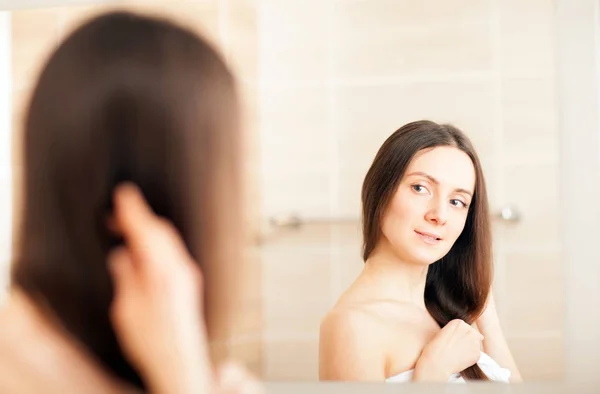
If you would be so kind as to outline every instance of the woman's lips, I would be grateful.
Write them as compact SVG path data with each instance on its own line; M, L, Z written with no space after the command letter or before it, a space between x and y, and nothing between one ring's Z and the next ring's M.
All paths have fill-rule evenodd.
M424 232L419 231L415 230L415 233L420 236L422 240L426 243L431 245L435 245L439 244L442 240L442 238L435 234Z

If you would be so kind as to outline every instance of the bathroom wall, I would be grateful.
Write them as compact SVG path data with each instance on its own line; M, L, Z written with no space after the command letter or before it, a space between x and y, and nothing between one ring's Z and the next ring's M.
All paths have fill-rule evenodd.
M600 291L597 281L600 276L600 250L597 246L597 224L600 217L600 176L600 119L600 3L596 0L583 0L575 2L568 0L555 0L557 32L557 77L559 100L561 170L560 175L561 224L566 288L565 345L565 381L584 382L600 385L600 375L596 366L600 364Z
M361 270L359 219L361 182L375 152L389 134L408 121L424 118L451 122L465 130L474 142L482 160L494 214L511 205L523 215L518 223L494 219L497 303L508 340L524 377L531 380L561 380L564 368L564 281L558 218L558 122L556 112L554 6L551 0L522 1L512 0L337 0L261 0L259 10L260 137L262 157L262 211L265 224L272 218L282 222L295 214L307 222L298 228L266 227L262 250L263 268L265 377L274 380L312 380L317 378L319 320Z
M257 121L256 111L257 83L257 45L256 6L252 1L240 0L164 1L127 1L39 8L22 8L10 12L11 33L12 113L12 136L13 154L6 167L13 171L12 204L5 204L8 208L12 207L13 221L3 220L3 231L13 234L10 228L18 225L20 196L21 162L18 154L24 109L33 87L36 76L48 53L65 35L86 18L98 13L118 7L172 18L206 36L223 51L227 59L237 74L244 107L245 129L245 144L250 148L256 143ZM214 350L215 357L235 356L245 362L251 370L260 375L262 366L261 351L262 306L261 301L261 268L258 253L252 248L251 235L256 233L256 223L260 216L258 178L258 149L249 149L245 158L246 204L248 235L245 263L239 271L227 274L230 279L238 279L242 296L238 299L222 293L219 298L220 319L216 322ZM9 255L3 256L3 266L8 267ZM10 195L11 185L7 183L6 191L6 195ZM224 285L222 292L228 291Z
M371 160L384 139L404 123L421 118L451 122L464 129L474 142L482 159L494 214L509 205L520 211L523 219L516 223L494 220L497 303L510 345L526 380L561 380L564 373L564 270L559 230L558 137L554 18L553 0L420 0L141 0L119 2L121 6L173 16L206 34L218 44L240 75L248 118L247 219L255 245L248 247L247 261L241 274L245 302L230 308L240 320L230 322L222 346L231 348L257 373L268 380L313 380L317 378L317 344L320 319L361 270L359 219L360 185ZM12 12L12 56L13 142L17 147L22 114L37 68L49 49L80 19L113 5L28 8ZM270 219L283 220L296 214L307 223L296 229L273 226ZM19 157L11 158L15 170L13 212L18 212Z

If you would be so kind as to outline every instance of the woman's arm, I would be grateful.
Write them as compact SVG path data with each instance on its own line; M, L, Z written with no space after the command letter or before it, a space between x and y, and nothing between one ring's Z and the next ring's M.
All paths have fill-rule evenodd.
M522 378L515 361L512 355L501 327L492 292L490 292L489 299L485 310L476 323L478 329L484 337L483 342L483 348L486 353L498 363L501 367L509 369L511 373L510 383L521 382Z

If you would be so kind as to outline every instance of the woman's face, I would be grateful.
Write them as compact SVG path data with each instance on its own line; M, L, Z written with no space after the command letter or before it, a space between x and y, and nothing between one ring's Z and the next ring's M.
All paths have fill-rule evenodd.
M468 155L455 147L442 146L417 152L408 167L391 201L382 223L382 232L397 255L405 262L427 265L431 264L446 255L462 232L465 224L474 192L476 178L474 166Z

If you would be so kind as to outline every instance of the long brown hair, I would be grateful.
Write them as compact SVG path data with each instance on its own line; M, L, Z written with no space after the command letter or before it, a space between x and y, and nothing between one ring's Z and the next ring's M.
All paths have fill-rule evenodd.
M476 174L476 181L474 194L463 231L448 253L439 260L430 265L427 273L425 289L425 303L429 312L442 328L453 319L461 319L469 324L473 323L483 310L491 286L493 274L491 232L487 195L483 171L478 157L469 139L457 128L448 124L438 124L431 121L423 120L406 124L391 135L382 145L365 177L362 190L363 259L366 261L381 238L382 219L397 188L402 179L409 164L416 153L422 150L439 146L450 146L455 147L466 153L472 160ZM476 363L460 373L467 379L488 379Z
M112 191L121 181L131 181L138 185L155 212L171 221L179 231L190 251L205 273L206 292L211 294L211 273L221 253L218 249L237 230L226 222L226 215L236 221L240 207L238 108L235 80L222 58L208 42L194 33L163 19L120 11L97 16L78 27L53 52L41 72L27 110L23 139L24 181L22 214L11 275L13 285L25 291L41 309L91 351L109 371L128 382L143 388L142 379L125 358L118 343L109 318L113 289L106 263L107 252L121 241L107 232L106 221L112 209Z

